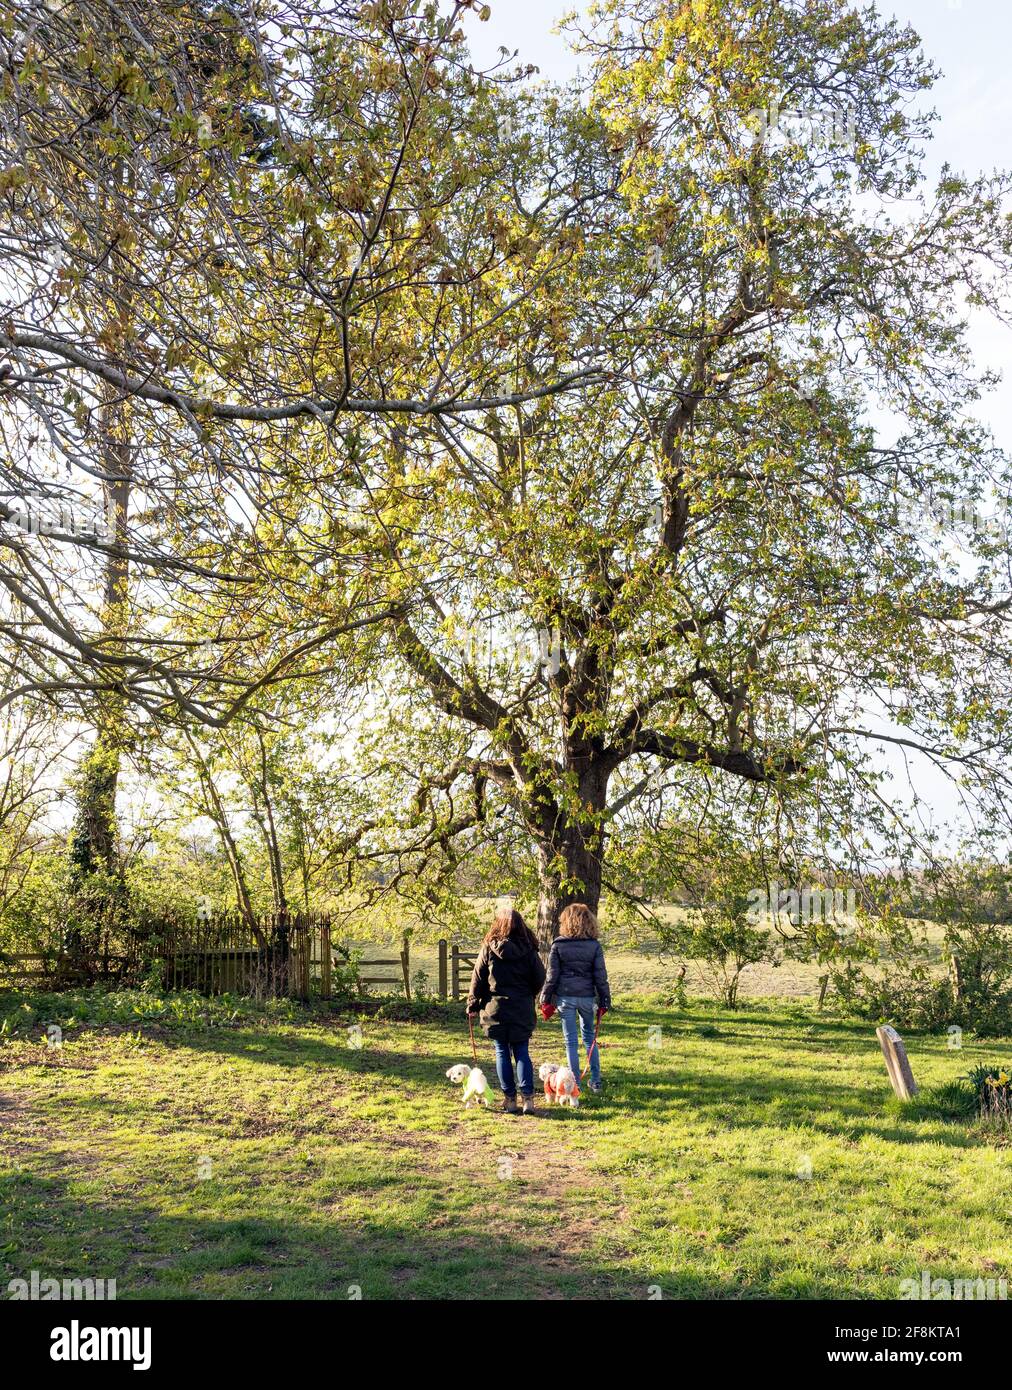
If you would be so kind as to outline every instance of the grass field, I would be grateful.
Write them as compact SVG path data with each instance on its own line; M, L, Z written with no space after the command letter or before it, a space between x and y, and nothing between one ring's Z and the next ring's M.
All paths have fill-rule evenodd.
M620 927L609 931L606 912L602 914L602 938L606 948L609 977L616 994L670 993L683 965L686 971L685 986L690 995L714 995L714 976L702 962L662 949L650 936L639 944L631 944L628 933ZM802 999L818 997L823 968L814 962L786 958L783 937L771 929L769 936L779 963L764 962L746 966L741 974L740 991L741 998L774 999ZM429 990L435 993L438 976L437 948L424 938L412 941L410 949L410 972L414 981L420 972ZM919 920L912 924L917 932L923 930L935 967L940 975L948 969L948 958L943 948L945 929L940 923ZM390 945L351 941L350 945L370 958L390 956ZM670 903L655 906L656 917L669 924L685 915L685 909ZM481 915L489 920L495 906L494 899L472 900ZM879 942L880 963L889 962L888 942ZM869 973L875 975L877 967L869 964ZM467 949L477 949L477 939Z
M361 1048L348 1030L357 1019L289 1006L270 1015L226 1002L120 995L112 1002L83 993L45 1000L0 995L0 1191L0 1291L13 1277L116 1277L119 1298L345 1298L530 1299L682 1297L896 1297L901 1278L1002 1278L1010 1275L1009 1152L972 1126L939 1119L920 1102L904 1108L892 1099L873 1031L868 1025L816 1015L810 1003L781 1000L728 1013L700 1003L680 1012L635 998L607 1017L603 1058L608 1089L575 1112L555 1110L534 1118L462 1110L443 1072L468 1053L460 1010L436 1009L425 1023L361 1018ZM910 1037L913 1071L922 1085L950 1079L980 1060L1012 1060L1012 1044L993 1042L948 1052L943 1037ZM559 1030L550 1024L534 1037L535 1061L561 1057ZM48 1047L43 1024L64 1025L63 1047Z

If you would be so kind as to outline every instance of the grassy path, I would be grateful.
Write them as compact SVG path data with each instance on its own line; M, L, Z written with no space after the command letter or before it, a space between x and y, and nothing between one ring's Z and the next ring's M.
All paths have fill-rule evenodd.
M729 1014L701 1006L680 1014L640 1002L608 1017L604 1061L608 1090L580 1110L527 1118L463 1110L443 1073L467 1051L459 1020L404 1023L363 1019L360 1048L347 1020L322 1015L261 1018L194 1003L178 1017L159 1016L109 1022L68 1024L62 1048L45 1045L45 1003L35 1015L8 997L0 1006L20 1027L0 1048L0 1285L35 1268L45 1277L116 1276L120 1297L349 1297L357 1287L364 1298L647 1298L652 1288L672 1297L896 1297L903 1276L1012 1278L1012 1238L1007 1210L1011 1152L962 1126L892 1102L872 1029L816 1017L806 1005L781 1005ZM947 1052L944 1038L914 1038L908 1050L921 1083L949 1079L979 1060L1008 1060L1012 1047L991 1044ZM550 1026L535 1037L535 1059L561 1055L559 1030Z

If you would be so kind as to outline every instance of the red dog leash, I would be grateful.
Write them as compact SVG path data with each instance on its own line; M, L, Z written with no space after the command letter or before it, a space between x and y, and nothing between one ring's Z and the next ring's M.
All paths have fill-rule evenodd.
M580 1076L581 1081L586 1077L590 1069L591 1061L591 1057L598 1044L598 1034L601 1020L604 1010L600 1007L597 1008L594 1037L591 1046L588 1050L587 1055L587 1064Z
M597 1007L594 1036L590 1047L587 1053L587 1065L581 1073L579 1079L583 1080L589 1072L591 1056L598 1045L598 1035L602 1016L605 1011L602 1007ZM542 1003L541 1008L542 1017L547 1023L556 1011L555 1004Z

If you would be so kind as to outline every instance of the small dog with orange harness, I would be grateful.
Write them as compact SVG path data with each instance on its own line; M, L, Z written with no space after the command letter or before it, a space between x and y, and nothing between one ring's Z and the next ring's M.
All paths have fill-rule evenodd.
M574 1108L579 1106L580 1088L576 1077L569 1067L553 1063L544 1063L539 1069L539 1077L544 1084L544 1091L547 1104L556 1103Z

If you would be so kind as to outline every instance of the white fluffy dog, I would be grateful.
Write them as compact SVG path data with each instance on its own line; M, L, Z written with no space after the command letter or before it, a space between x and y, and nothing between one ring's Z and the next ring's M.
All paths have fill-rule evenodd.
M577 1108L579 1104L580 1090L577 1078L570 1068L565 1066L559 1068L554 1077L556 1097L559 1104Z
M493 1103L491 1089L483 1071L477 1067L469 1067L465 1064L457 1064L449 1069L445 1074L452 1083L463 1086L462 1099L466 1109L483 1103L487 1107L491 1107Z
M543 1063L539 1068L538 1077L544 1084L544 1092L546 1103L550 1104L555 1101L555 1076L560 1069L559 1064L553 1063Z
M569 1067L551 1063L543 1063L539 1069L539 1078L543 1081L546 1100L549 1104L553 1101L576 1109L579 1105L580 1090L576 1076Z

